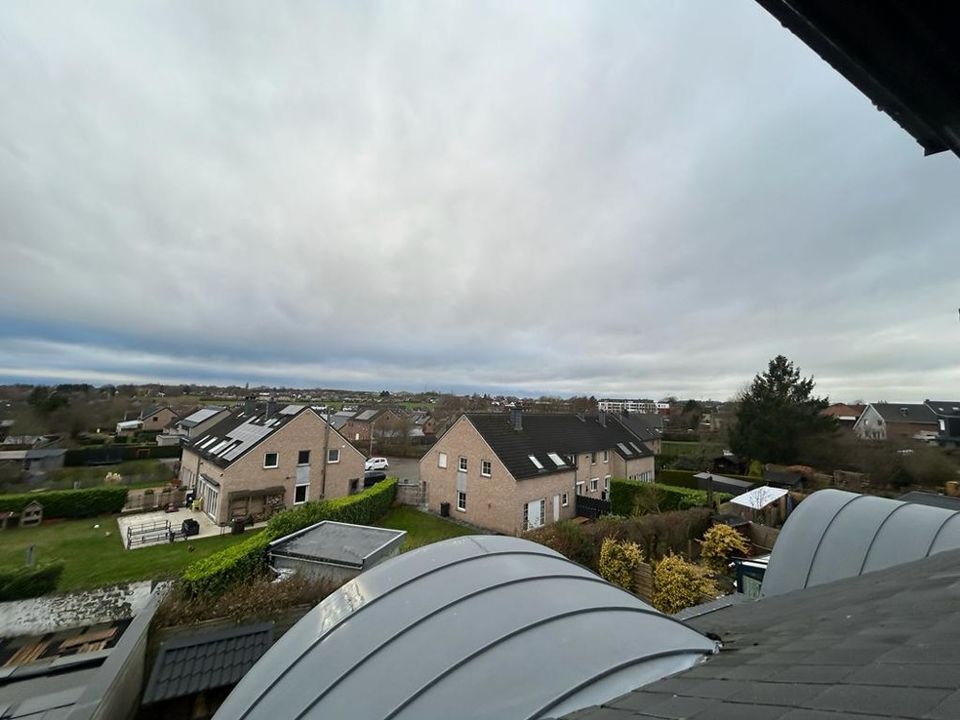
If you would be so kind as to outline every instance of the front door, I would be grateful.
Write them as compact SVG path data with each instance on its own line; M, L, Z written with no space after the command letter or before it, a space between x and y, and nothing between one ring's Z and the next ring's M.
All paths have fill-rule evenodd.
M553 495L553 521L555 522L559 521L560 517L560 495Z

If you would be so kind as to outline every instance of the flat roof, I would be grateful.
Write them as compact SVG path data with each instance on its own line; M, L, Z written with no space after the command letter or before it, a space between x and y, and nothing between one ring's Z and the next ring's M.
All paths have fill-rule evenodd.
M322 561L362 568L363 560L387 544L405 538L406 532L397 530L329 521L324 521L270 543L270 553L316 561Z

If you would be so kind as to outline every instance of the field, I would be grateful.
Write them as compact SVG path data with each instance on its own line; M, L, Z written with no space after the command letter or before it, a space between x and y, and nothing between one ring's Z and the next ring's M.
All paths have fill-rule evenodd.
M39 527L10 529L0 532L0 568L15 568L23 564L29 545L35 545L35 557L38 562L61 560L66 564L57 589L63 591L85 589L127 581L170 578L178 575L186 565L247 537L250 534L205 538L197 541L158 545L129 551L123 548L116 521L116 516L106 516L98 518L48 521Z
M375 525L382 527L407 531L408 534L401 551L410 550L424 545L459 536L477 534L476 531L427 513L405 506L400 506L393 509Z

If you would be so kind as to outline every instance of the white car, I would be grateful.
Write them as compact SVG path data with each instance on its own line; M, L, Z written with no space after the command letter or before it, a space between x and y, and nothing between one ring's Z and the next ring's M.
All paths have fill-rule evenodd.
M365 471L374 470L385 470L389 469L389 464L387 458L383 457L372 457L365 461Z

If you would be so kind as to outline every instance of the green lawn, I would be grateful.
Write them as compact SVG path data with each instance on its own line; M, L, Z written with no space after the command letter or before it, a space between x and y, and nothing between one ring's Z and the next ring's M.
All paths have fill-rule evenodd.
M376 525L382 527L407 531L408 535L402 548L403 552L431 543L450 538L466 535L477 534L478 531L470 529L408 506L400 506L390 510Z
M23 565L28 545L36 545L36 559L40 562L61 560L66 564L57 591L85 589L127 581L173 577L194 560L211 554L229 545L249 537L249 532L238 536L228 535L185 542L181 541L132 550L124 550L114 515L105 517L76 520L49 521L39 527L6 529L0 533L0 567L13 568Z

